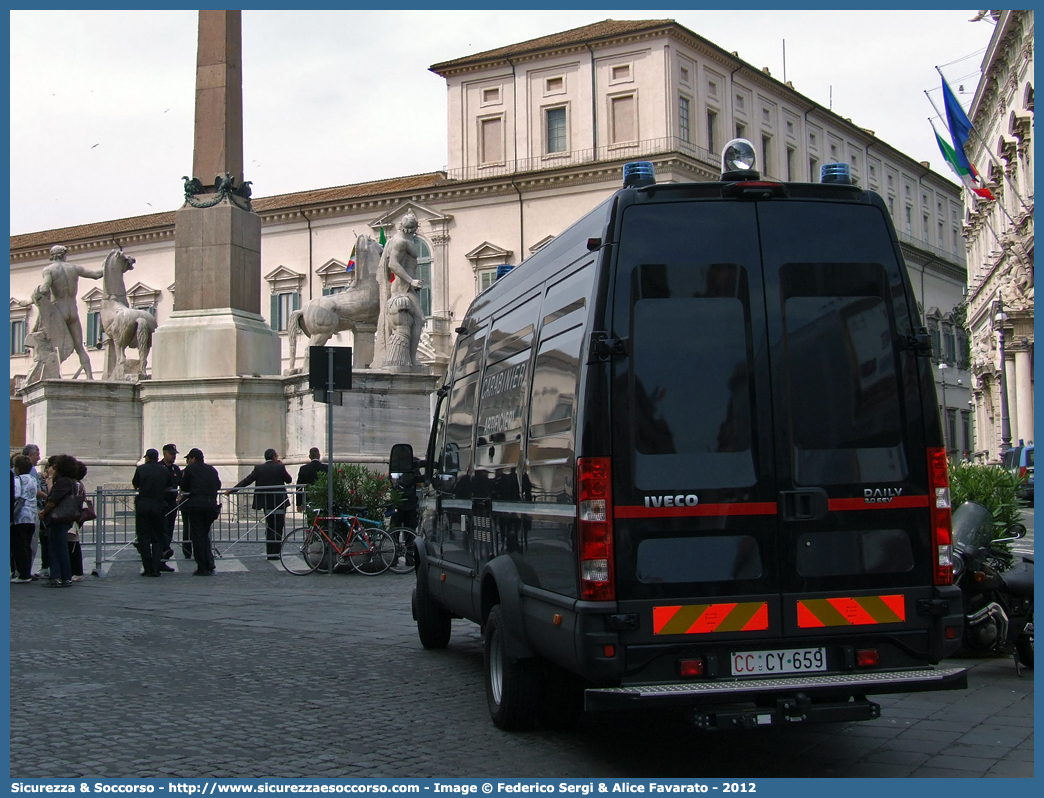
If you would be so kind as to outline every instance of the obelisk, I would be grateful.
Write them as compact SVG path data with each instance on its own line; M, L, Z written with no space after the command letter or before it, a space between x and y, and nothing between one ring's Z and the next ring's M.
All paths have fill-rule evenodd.
M251 210L249 186L243 183L241 11L199 11L194 144L192 174L185 181L185 204L175 212L175 271L173 312L159 326L153 340L153 379L141 385L144 440L152 447L173 441L184 451L195 445L203 450L207 461L218 467L224 480L240 477L244 467L268 447L282 448L285 435L286 402L280 371L281 340L261 314L261 218Z
M261 218L250 210L249 191L243 190L243 156L241 26L241 11L212 10L199 12L192 182L186 184L186 204L175 213L175 253L174 312L156 333L153 366L154 379L222 377L241 375L274 375L280 372L280 347L278 334L271 330L260 313L261 277L260 264Z

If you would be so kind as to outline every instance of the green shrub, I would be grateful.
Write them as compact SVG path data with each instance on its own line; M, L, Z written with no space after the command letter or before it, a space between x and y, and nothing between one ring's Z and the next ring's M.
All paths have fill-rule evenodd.
M1000 537L1011 525L1022 522L1022 508L1028 504L1017 497L1016 490L1027 480L1013 471L997 465L986 465L963 462L950 463L949 473L952 509L956 510L963 502L972 501L985 507L992 513L994 521L994 537Z
M378 471L369 469L357 464L339 463L334 465L334 482L333 499L335 512L347 512L380 521L384 523L386 508L397 506L402 502L401 492L392 488L388 476ZM328 476L322 471L307 491L308 506L320 507L325 515L328 496ZM309 512L309 524L313 518Z

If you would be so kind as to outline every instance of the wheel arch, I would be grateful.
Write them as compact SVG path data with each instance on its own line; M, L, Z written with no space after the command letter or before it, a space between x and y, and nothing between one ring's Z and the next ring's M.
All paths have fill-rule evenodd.
M502 555L489 561L483 569L480 578L480 617L483 630L494 605L500 604L506 628L504 632L505 651L510 657L523 658L534 657L535 653L527 642L521 596L522 581L514 562L508 555Z

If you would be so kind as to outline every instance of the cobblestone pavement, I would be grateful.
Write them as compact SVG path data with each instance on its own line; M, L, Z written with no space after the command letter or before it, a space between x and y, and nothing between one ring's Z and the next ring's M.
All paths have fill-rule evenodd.
M192 565L178 559L178 573L145 580L131 564L115 566L109 575L55 590L38 583L11 586L11 674L10 757L12 777L523 777L778 777L1033 776L1033 670L1018 676L1010 659L960 660L972 668L967 691L880 697L884 716L873 722L720 733L703 733L672 717L600 718L572 731L500 732L489 720L483 689L481 639L476 625L457 620L449 649L432 653L421 648L408 607L413 576L288 575L277 562L251 561L204 579L190 576Z

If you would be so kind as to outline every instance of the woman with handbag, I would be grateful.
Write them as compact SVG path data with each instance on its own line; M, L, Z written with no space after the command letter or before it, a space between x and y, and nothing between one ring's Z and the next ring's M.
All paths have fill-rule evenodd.
M86 476L88 470L84 463L77 461L77 468L76 485L78 497L81 503L82 509L76 521L69 530L67 542L72 576L72 581L76 582L84 580L83 560L80 537L83 525L86 521L95 519L93 504L88 497L82 481Z
M74 522L78 519L82 506L77 486L76 477L78 473L77 460L71 456L62 454L55 459L54 468L55 478L41 515L42 520L48 524L50 564L50 587L66 587L73 584L68 545L68 533Z

